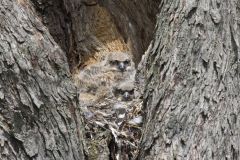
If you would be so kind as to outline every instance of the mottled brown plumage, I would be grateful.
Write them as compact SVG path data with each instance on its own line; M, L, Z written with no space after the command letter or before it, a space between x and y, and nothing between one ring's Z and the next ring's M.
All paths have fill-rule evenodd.
M80 99L84 99L86 102L86 98L81 97L87 95L87 97L91 97L88 95L92 95L90 101L92 102L93 95L97 101L98 100L107 96L111 96L112 92L112 88L121 82L129 81L133 81L135 76L135 67L130 55L126 53L116 52L110 52L112 53L107 53L105 57L103 57L101 61L97 63L90 65L86 67L82 70L79 73L76 77L77 81L76 81L78 86L79 86L81 94L80 95Z

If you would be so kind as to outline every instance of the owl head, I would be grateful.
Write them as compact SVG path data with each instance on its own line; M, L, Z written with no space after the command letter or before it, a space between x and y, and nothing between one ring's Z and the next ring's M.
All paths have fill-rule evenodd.
M133 82L125 81L127 82L123 82L118 84L113 87L113 95L118 99L122 101L130 101L134 99L135 98L134 91L134 84Z
M108 68L115 71L124 72L130 70L134 66L134 62L133 64L132 59L130 55L124 52L112 52L108 54L106 58L105 65L105 66L110 67Z

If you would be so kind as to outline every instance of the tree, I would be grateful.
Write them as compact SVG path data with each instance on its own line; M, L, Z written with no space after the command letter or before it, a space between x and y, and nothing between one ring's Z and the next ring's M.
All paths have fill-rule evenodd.
M83 146L83 138L81 117L77 108L78 103L77 96L77 90L72 83L65 53L60 49L36 15L32 6L29 2L20 0L18 1L0 0L0 22L0 97L0 139L1 143L0 152L0 159L7 159L11 160L18 159L77 159L75 160L84 159Z
M146 80L144 96L144 104L146 115L144 131L139 159L209 159L239 159L239 111L240 99L239 95L240 91L239 78L240 73L239 68L239 44L240 4L238 0L222 1L214 1L195 0L191 1L171 0L161 2L154 37L149 52L145 59L145 70Z
M145 112L144 131L138 159L239 159L239 97L240 88L239 81L239 27L240 3L236 0L223 1L187 0L141 0L141 2L122 0L115 1L107 0L33 0L29 1L25 0L0 0L0 7L0 143L0 159L88 159L85 153L83 124L78 101L77 89L73 83L70 72L88 57L92 56L102 44L90 28L93 26L92 19L95 10L94 6L100 5L108 11L125 42L130 43L135 62L139 62L145 50L148 49L141 62L138 78L139 82L144 83L143 95ZM154 18L158 11L157 19Z

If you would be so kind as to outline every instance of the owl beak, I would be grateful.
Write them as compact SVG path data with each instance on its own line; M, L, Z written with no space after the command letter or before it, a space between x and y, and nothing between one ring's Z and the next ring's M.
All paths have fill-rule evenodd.
M130 94L127 92L125 92L123 96L124 100L127 101L130 99Z
M126 68L123 62L120 62L118 66L118 67L121 72L125 71Z

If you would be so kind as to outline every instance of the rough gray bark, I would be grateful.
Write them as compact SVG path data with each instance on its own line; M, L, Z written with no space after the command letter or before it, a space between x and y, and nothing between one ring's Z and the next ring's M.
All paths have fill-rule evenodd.
M139 159L151 160L154 159L187 159L191 160L200 159L214 159L218 160L223 159L239 159L240 143L239 135L240 131L239 107L240 105L240 85L239 81L240 49L239 43L240 27L240 4L238 0L221 1L215 0L207 1L209 0L163 0L160 6L154 40L145 59L146 63L145 70L146 81L144 98L146 113L144 133L142 140L141 149Z
M68 60L69 65L71 71L75 67L79 65L84 57L85 56L92 56L92 52L93 53L98 50L99 43L91 32L90 33L89 27L91 23L91 12L89 8L93 5L95 5L95 1L73 0L31 0L33 3L43 24L48 28L50 33L54 39L66 53Z
M11 0L1 0L0 3L0 143L0 159L10 159L8 160L20 159L24 160L29 159L84 159L83 146L83 139L81 119L78 108L77 91L70 79L70 74L65 53L60 49L36 15L31 4L24 0L13 1Z

